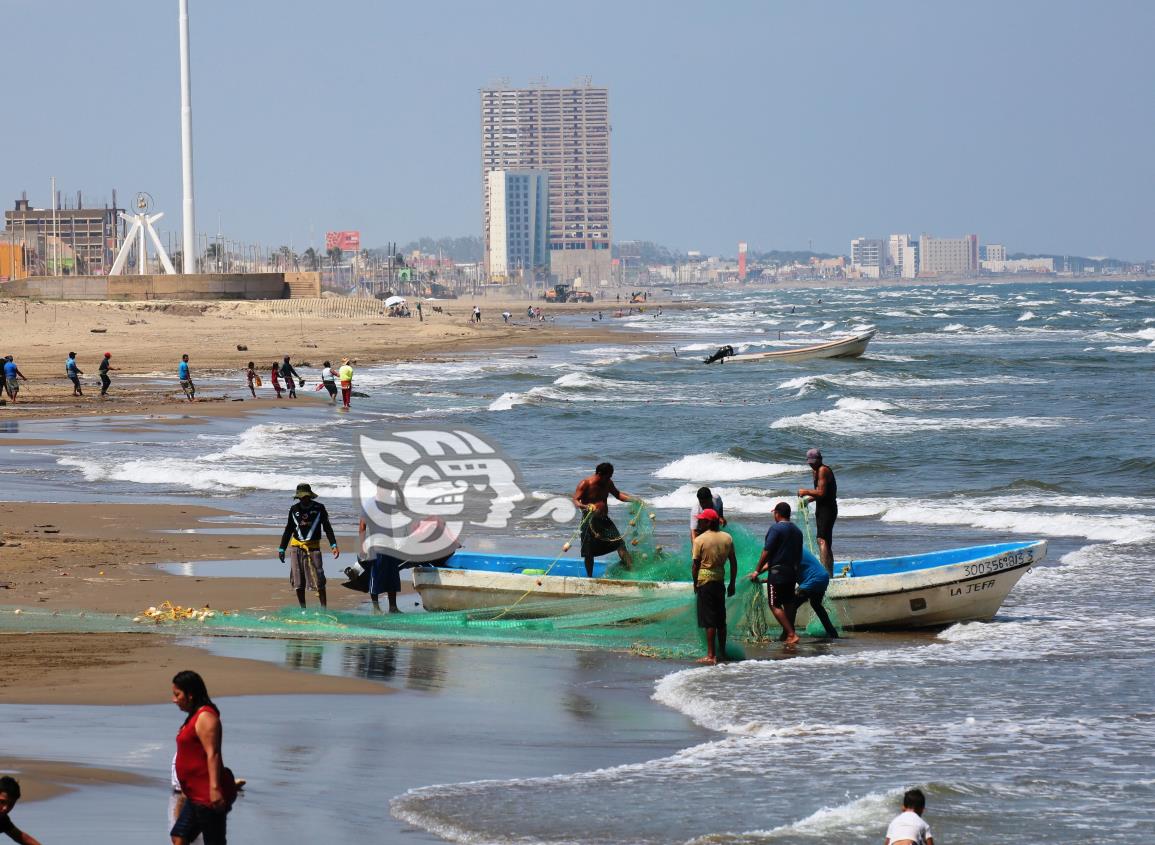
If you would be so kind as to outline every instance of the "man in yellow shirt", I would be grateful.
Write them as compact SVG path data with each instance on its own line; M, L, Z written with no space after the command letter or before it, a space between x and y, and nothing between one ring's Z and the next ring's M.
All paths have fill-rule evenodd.
M343 408L349 410L352 389L353 371L349 358L342 358L342 365L339 369L338 373L338 377L340 384Z
M734 596L737 567L736 555L732 538L718 529L720 517L715 509L707 508L697 515L699 533L694 540L692 554L692 575L697 601L698 626L706 629L707 653L699 662L711 664L726 660L726 598ZM729 586L725 587L725 564L729 561Z

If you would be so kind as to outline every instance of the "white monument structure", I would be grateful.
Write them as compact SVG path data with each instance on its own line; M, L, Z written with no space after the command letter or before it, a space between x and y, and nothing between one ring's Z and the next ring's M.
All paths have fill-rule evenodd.
M137 213L130 215L120 211L119 216L131 224L108 275L123 275L134 243L137 247L138 274L143 275L148 274L147 243L151 240L158 259L168 275L177 273L154 227L155 223L163 217L163 213L148 214L152 204L152 199L149 194L142 192L137 194L135 202Z

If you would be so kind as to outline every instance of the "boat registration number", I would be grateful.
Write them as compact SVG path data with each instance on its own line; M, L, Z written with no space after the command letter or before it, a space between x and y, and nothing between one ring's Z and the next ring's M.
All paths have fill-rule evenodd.
M1016 552L1012 552L992 560L988 560L966 565L964 570L965 576L976 576L1020 567L1024 565L1030 565L1033 561L1033 549L1026 549Z

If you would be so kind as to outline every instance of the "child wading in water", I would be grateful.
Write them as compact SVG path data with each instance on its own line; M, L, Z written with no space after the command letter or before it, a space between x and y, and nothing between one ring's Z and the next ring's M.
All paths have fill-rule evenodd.
M903 797L902 812L892 820L887 831L885 845L933 845L933 837L929 826L922 818L926 803L924 793L916 788L907 791Z
M11 776L2 776L0 780L0 833L5 834L16 842L25 845L40 845L39 841L29 834L20 830L11 820L9 814L21 796L20 784Z
M253 398L256 398L255 388L258 383L259 385L259 378L255 369L255 362L252 361L248 362L246 374L247 385L251 393Z

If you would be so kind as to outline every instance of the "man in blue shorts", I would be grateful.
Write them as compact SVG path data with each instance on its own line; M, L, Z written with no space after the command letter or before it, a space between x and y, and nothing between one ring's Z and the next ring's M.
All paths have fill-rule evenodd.
M790 520L792 508L785 502L780 502L775 505L773 513L774 522L767 531L762 552L755 570L749 577L754 582L762 572L767 572L767 593L770 610L782 629L787 646L796 644L799 640L787 611L793 601L802 556L803 534Z

